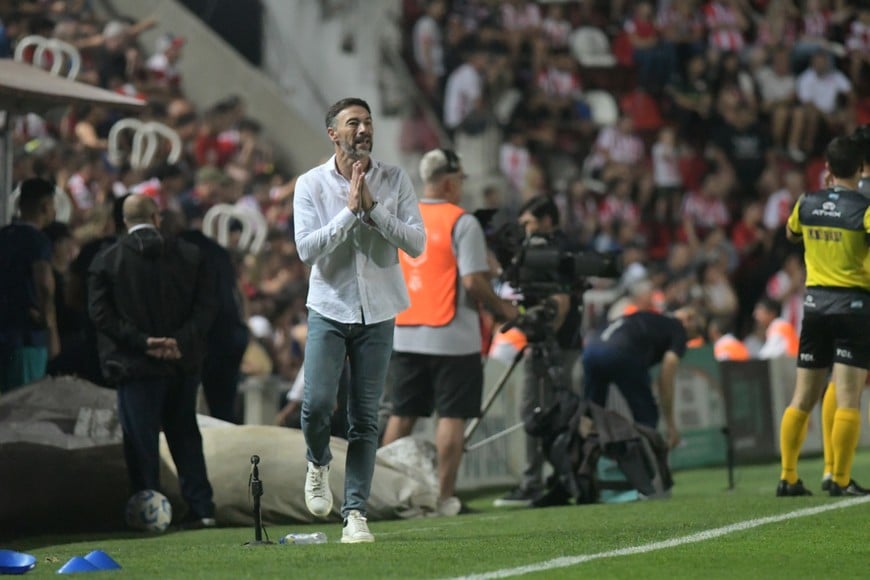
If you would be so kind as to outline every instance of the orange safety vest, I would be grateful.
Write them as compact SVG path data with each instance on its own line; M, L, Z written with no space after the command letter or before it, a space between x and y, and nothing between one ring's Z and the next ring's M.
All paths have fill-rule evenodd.
M724 360L739 361L749 360L750 355L748 350L742 341L731 335L724 335L715 342L714 349L714 358L720 361Z
M412 258L404 252L399 252L399 260L410 298L410 307L396 317L396 326L429 326L436 327L448 325L455 316L457 303L458 264L453 250L452 235L456 222L466 212L454 203L423 203L419 204L427 239L424 251L418 258Z
M787 344L786 355L790 357L797 357L799 350L799 338L793 325L782 319L776 318L770 325L766 333L767 336L774 335L779 335L783 337Z

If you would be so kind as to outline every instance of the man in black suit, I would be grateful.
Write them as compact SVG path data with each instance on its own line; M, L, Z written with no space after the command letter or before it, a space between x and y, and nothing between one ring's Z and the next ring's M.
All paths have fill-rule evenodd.
M129 233L96 257L89 270L89 314L97 330L101 367L107 380L118 386L119 414L124 436L125 459L133 493L145 489L159 490L159 434L162 427L177 468L182 495L191 510L181 524L189 529L215 526L213 494L207 475L201 437L196 418L196 400L202 363L206 350L206 334L213 321L216 309L212 279L197 248L180 240L166 240L159 232L159 213L155 201L143 195L132 195L123 204L123 217Z

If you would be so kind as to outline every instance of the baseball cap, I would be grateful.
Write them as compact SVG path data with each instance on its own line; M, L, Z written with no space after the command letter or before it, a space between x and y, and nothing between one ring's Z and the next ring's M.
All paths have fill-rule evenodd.
M420 161L420 173L421 177L424 182L429 182L443 175L454 173L461 173L465 176L460 158L456 152L450 149L434 149L425 154Z

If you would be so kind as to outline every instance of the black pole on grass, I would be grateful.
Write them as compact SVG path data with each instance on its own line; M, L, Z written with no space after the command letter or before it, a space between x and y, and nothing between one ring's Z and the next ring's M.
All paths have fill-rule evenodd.
M726 450L726 462L728 478L728 490L733 490L735 486L734 482L734 478L735 456L733 442L730 430L728 426L722 427L722 432L725 438Z
M261 507L261 503L260 499L263 494L263 486L262 482L259 478L259 471L258 466L260 459L258 455L252 455L250 460L251 464L251 473L249 479L249 487L253 502L254 527L255 537L254 542L248 542L244 545L258 545L271 544L272 542L268 541L268 535L266 541L263 541L263 534L264 528L262 522Z

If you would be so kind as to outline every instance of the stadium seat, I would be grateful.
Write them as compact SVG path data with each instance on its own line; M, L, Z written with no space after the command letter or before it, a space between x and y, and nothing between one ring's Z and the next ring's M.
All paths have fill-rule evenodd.
M616 65L617 61L611 50L609 40L602 30L591 27L580 27L573 32L570 38L571 53L582 67L601 67L608 68Z
M610 126L615 124L619 117L619 109L616 100L609 92L600 90L592 90L584 93L584 99L590 108L592 120L597 126Z

